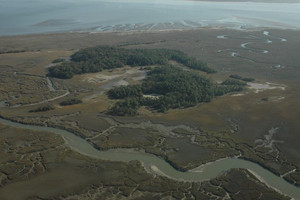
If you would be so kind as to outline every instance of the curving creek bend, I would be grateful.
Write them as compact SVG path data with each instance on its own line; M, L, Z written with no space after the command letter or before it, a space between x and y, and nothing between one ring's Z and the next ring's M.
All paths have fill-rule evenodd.
M186 172L179 172L164 160L154 155L138 151L131 151L119 149L120 150L102 151L95 149L92 145L82 138L79 137L68 131L56 128L33 125L27 125L0 118L0 123L6 125L19 128L37 131L41 131L50 132L61 136L65 140L66 146L70 147L73 150L82 154L93 158L114 161L119 161L128 162L132 160L138 160L142 162L146 170L180 181L199 181L199 182L217 177L220 173L233 168L246 168L262 181L279 192L295 199L300 199L300 189L293 185L287 182L282 178L253 162L235 158L227 158L218 160L201 166L193 170Z

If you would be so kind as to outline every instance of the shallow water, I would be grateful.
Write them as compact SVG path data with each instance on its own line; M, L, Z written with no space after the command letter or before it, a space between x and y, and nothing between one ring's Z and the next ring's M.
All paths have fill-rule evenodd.
M31 130L35 130L55 133L63 137L67 145L73 150L87 156L95 158L113 161L122 161L127 162L133 160L140 160L148 170L156 168L168 177L178 180L197 181L202 181L214 178L221 174L224 171L234 168L245 168L250 170L263 179L267 184L283 193L288 195L296 199L300 199L300 189L293 185L288 183L282 178L274 174L255 163L237 158L228 158L219 160L200 167L200 169L196 169L188 172L181 172L176 170L164 160L153 155L141 152L124 150L100 151L96 149L85 140L67 131L54 128L22 124L13 122L0 118L0 123L10 126Z
M54 0L50 1L36 0L0 0L0 35L13 35L34 33L55 32L62 32L74 30L91 31L109 31L140 30L150 30L172 28L187 28L213 26L236 28L272 27L277 28L292 28L299 29L300 25L300 3L296 4L286 3L260 3L238 2L202 2L178 0L170 0L158 1L142 0L138 1L128 0L111 1L105 0Z

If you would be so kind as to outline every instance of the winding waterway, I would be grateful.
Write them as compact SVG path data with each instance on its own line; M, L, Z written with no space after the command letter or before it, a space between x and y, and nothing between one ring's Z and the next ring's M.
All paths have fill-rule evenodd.
M254 173L270 186L282 193L287 195L295 199L300 199L300 189L293 185L288 183L282 178L274 174L255 163L241 159L235 158L229 158L223 159L204 165L199 168L185 172L179 172L164 160L156 156L142 152L121 150L115 151L101 151L96 149L89 143L85 140L67 131L55 128L32 125L27 125L10 121L5 119L0 118L0 123L6 125L18 128L55 133L63 137L67 146L73 150L87 156L94 158L113 161L119 161L128 162L132 160L138 160L142 162L147 170L158 169L160 173L176 180L195 181L202 181L211 179L216 177L225 171L234 168L243 168L248 169Z

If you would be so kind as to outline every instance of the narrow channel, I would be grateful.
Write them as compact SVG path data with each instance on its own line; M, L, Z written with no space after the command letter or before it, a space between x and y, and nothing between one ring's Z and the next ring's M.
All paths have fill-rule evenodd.
M186 172L181 172L176 170L168 163L164 160L154 155L136 151L128 151L124 150L114 151L101 151L96 149L85 140L77 136L70 132L56 128L33 125L27 125L10 121L5 119L0 118L0 123L6 125L19 128L37 131L43 131L57 134L63 137L67 146L73 150L84 155L94 158L113 161L119 161L128 162L132 160L138 160L143 163L147 170L149 170L155 166L161 173L173 179L184 181L199 181L199 182L215 178L223 172L233 168L244 168L252 171L270 186L282 193L287 195L295 199L300 199L300 189L284 180L284 179L274 174L256 163L236 158L229 158L223 159L201 166L201 170L193 170Z

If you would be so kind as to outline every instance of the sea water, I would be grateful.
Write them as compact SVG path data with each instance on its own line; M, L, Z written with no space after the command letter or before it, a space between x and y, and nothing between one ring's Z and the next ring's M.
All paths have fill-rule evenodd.
M136 29L145 30L167 28L185 28L208 27L247 28L263 27L300 29L300 3L261 3L239 2L211 2L176 0L115 0L53 0L49 1L43 0L0 0L0 35L15 35L37 33L74 31L109 31L134 30Z

